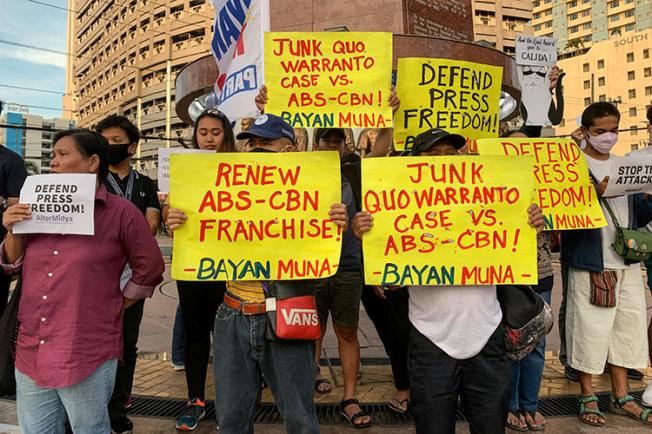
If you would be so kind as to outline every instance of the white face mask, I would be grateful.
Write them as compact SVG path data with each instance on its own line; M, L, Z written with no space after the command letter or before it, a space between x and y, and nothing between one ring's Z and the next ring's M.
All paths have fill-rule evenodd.
M595 136L588 135L588 141L595 150L599 152L607 155L616 144L618 139L618 133L606 132L599 135Z

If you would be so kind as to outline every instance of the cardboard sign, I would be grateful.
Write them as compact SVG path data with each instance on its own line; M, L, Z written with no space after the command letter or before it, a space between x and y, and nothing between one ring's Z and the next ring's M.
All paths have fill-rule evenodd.
M398 62L397 93L402 105L397 113L394 130L394 143L397 150L411 149L415 138L420 133L433 128L438 128L465 136L468 144L479 138L498 137L500 94L502 79L502 68L500 67L455 60L419 58L400 58Z
M374 216L373 227L363 238L365 282L374 285L464 285L531 284L537 282L536 230L528 225L528 208L533 202L534 179L533 174L534 159L530 156L518 157L447 156L443 157L412 157L363 159L362 165L363 208Z
M282 117L294 127L386 128L392 126L392 110L389 104L392 68L392 34L376 32L324 32L276 33L272 32L265 35L265 80L269 96L265 111Z
M516 61L517 65L541 66L554 66L557 61L557 54L556 39L547 37L539 37L524 35L517 35L515 43L516 53Z
M158 148L158 191L166 193L169 192L170 180L170 175L169 158L171 154L178 154L185 153L189 154L194 153L199 153L208 154L215 153L215 151L202 150L198 149L176 148Z
M337 272L341 248L341 230L328 217L330 205L341 202L341 182L339 156L336 152L317 152L313 153L243 153L204 155L180 154L171 156L170 202L172 207L184 210L188 219L182 227L174 232L172 278L184 280L285 280L329 277Z
M44 175L35 175L27 177L20 193L20 203L29 204L32 212L32 218L15 224L12 232L18 234L41 233L62 234L94 235L94 210L96 187L96 174L46 174Z
M503 155L507 156L530 155L535 157L534 173L536 184L535 202L543 209L546 230L564 230L606 227L606 222L588 173L588 167L583 154L579 147L572 139L554 138L502 138L498 139L481 139L477 141L479 155Z
M637 154L639 155L624 157L617 157L611 156L616 159L612 165L611 173L604 196L609 197L633 194L652 191L652 155Z

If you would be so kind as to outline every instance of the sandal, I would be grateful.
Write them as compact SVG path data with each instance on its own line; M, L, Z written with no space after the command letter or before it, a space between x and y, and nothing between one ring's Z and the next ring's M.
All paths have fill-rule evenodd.
M340 412L349 423L353 427L357 429L362 429L367 428L371 426L371 419L369 422L356 424L356 421L363 417L370 416L366 411L362 410L350 416L346 413L345 409L347 406L355 404L359 406L359 400L355 399L350 399L342 400L340 404L341 408Z
M610 411L615 412L613 413L624 415L645 424L652 424L652 421L649 421L648 418L652 413L652 409L644 409L638 405L635 401L634 397L630 395L626 395L621 398L611 398ZM642 410L640 414L637 415L628 411L623 408L628 402L633 402Z
M533 422L534 423L530 423L526 415L525 419L525 422L527 426L530 431L544 431L545 429L546 422L541 413L535 410L536 411L528 411L526 412L530 417ZM539 424L536 424L536 416L538 414L542 416L540 417L544 420Z
M606 423L606 419L603 413L598 409L594 409L586 408L586 403L597 402L599 401L596 395L590 395L588 396L579 396L579 403L580 406L579 411L579 416L580 421L588 425L593 426L604 426ZM596 415L603 420L597 422L593 422L586 419L586 415Z
M408 398L399 401L397 398L393 397L389 400L388 404L389 408L394 411L400 414L405 414L408 412L409 402L410 402Z
M508 417L511 416L519 421L522 421L524 425L517 425L509 421L509 417L508 418L505 426L511 430L519 432L527 432L528 428L523 416L520 412L516 411L508 411Z
M330 393L333 389L333 385L332 384L329 380L325 378L320 378L322 379L316 379L315 381L314 388L315 392L316 392L323 395ZM327 387L323 388L321 386L323 385L327 385Z

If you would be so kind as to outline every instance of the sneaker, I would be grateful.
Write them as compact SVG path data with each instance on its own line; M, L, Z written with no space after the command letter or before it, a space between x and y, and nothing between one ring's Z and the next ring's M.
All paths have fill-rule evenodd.
M642 404L646 407L652 408L652 381L650 381L647 386L646 390L643 392L642 397Z
M175 371L184 371L185 369L185 364L183 363L179 363L171 362L171 365Z
M565 376L568 380L575 382L579 382L579 371L569 366L566 366L564 370Z
M116 421L111 421L111 429L113 434L131 434L133 431L133 424L126 416Z
M205 403L196 397L194 400L188 402L182 414L176 419L176 429L184 431L192 431L197 427L200 420L204 418L206 414L205 409Z

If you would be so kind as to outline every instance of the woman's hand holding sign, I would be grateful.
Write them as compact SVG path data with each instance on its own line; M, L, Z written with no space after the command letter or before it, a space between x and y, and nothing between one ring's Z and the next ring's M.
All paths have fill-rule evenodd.
M14 224L26 220L31 219L32 212L31 214L30 208L28 204L16 204L7 208L3 214L2 219L3 226L11 233L13 228Z

